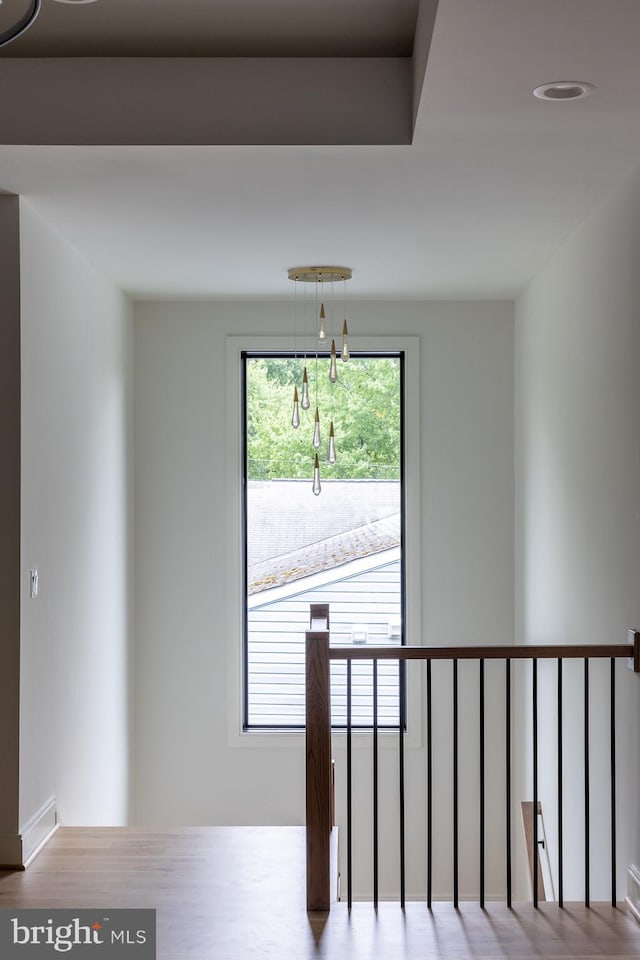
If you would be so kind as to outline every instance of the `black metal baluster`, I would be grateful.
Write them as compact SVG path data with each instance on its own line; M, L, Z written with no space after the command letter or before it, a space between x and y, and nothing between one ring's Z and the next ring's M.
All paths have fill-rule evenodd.
M428 807L427 830L427 903L428 909L432 909L432 875L433 867L432 834L433 819L432 812L432 706L431 683L431 660L428 658L426 666L427 717L427 801Z
M484 910L485 902L485 734L484 699L485 695L484 674L484 659L480 659L479 664L479 760L480 764L479 777L479 787L480 791L479 802L479 845L480 867L480 907Z
M404 736L403 719L405 715L404 707L405 697L405 662L401 660L398 662L399 672L399 774L399 818L400 834L399 838L400 848L400 900L401 908L405 909L405 790L404 767Z
M558 658L557 665L557 761L558 805L558 904L561 909L564 905L563 898L563 663L562 658Z
M616 875L617 867L616 844L616 728L615 717L616 707L615 684L615 658L611 658L610 667L610 698L611 718L610 722L611 734L610 758L611 762L611 901L614 909L617 905L617 892Z
M373 666L373 897L374 909L378 909L378 791L378 709L377 660L373 659Z
M532 815L533 837L533 904L534 908L538 909L538 821L537 817L538 799L538 744L537 705L537 661L534 657L532 664L533 668L532 683L532 704L533 714L532 718L533 728L533 800Z
M585 907L590 908L590 805L589 782L590 778L589 761L589 660L585 657L584 662L584 778L585 800L584 812L585 826Z
M353 890L352 875L352 675L352 661L348 658L347 663L347 873L348 895L348 910L351 911Z
M505 794L506 844L506 872L507 906L510 910L512 906L512 869L511 816L511 662L508 658L505 662L505 719L506 741L505 745L506 787Z
M458 910L458 849L459 845L458 826L458 662L454 658L453 663L453 896L454 908Z

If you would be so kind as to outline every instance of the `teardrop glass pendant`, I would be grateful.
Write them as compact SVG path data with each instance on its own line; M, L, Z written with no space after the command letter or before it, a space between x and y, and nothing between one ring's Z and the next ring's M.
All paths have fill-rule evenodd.
M317 408L316 406L314 427L313 442L313 446L316 450L320 448L321 441L320 434L320 422L318 406Z
M321 303L320 309L318 339L320 342L324 342L326 340L325 321L325 310L324 303Z
M335 339L333 338L331 346L330 364L329 371L329 379L332 383L336 382L338 378L336 360L336 350Z
M313 475L313 484L312 488L314 495L318 496L321 492L320 472L319 465L319 458L317 453L315 457Z
M328 463L331 465L335 464L336 460L336 456L335 439L333 422L331 420L329 433L328 454Z
M305 365L303 372L303 374L301 404L302 409L305 410L309 409L310 405L309 391L307 369Z
M347 321L345 318L343 325L343 343L341 355L341 359L345 362L348 361L350 356L348 340L348 330Z
M294 429L298 428L300 424L298 394L297 387L294 387L293 410L291 424Z

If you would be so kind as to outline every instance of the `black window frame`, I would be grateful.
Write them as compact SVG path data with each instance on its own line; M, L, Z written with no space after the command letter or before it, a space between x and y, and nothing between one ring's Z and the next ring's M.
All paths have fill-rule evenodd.
M243 349L240 353L241 367L241 435L242 494L241 498L242 578L242 733L264 732L281 733L305 730L304 724L261 724L249 723L248 614L248 474L247 413L247 360L270 358L294 359L300 357L299 351L270 349L262 350ZM406 646L406 495L405 472L406 431L405 349L391 350L351 350L350 356L355 359L399 359L400 425L400 578L401 646ZM399 662L399 703L400 725L403 730L407 731L407 699L406 660ZM378 728L384 732L398 730L399 724L386 724ZM372 724L355 724L351 726L355 730L372 730ZM327 350L317 352L318 359L328 359L330 355ZM346 724L332 724L332 731L346 730Z

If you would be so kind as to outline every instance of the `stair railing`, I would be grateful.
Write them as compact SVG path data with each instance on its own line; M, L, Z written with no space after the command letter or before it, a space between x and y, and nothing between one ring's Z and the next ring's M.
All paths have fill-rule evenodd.
M331 900L331 843L333 799L331 744L330 662L346 660L347 676L346 758L347 762L347 902L350 910L353 902L352 874L352 752L351 667L354 660L372 660L373 701L372 732L373 766L373 905L377 908L379 896L378 869L378 749L377 668L380 660L396 660L399 668L400 690L404 689L404 666L409 659L426 662L427 833L427 906L431 908L433 895L432 835L433 735L431 665L434 660L452 661L453 856L453 905L459 907L458 719L458 663L461 659L478 661L479 707L479 838L480 852L479 901L482 908L485 903L484 797L485 793L484 724L485 661L504 660L505 676L505 805L506 845L505 874L507 907L512 907L512 818L511 665L514 660L532 661L532 700L531 704L533 801L531 805L533 849L538 854L538 660L557 660L558 866L558 906L563 907L563 812L562 757L563 661L582 660L584 677L584 810L585 906L590 905L590 864L589 665L592 658L610 659L611 878L611 903L616 906L616 735L615 722L616 682L615 662L622 657L632 661L635 674L640 672L640 632L630 630L627 644L419 647L403 646L331 647L328 604L311 604L309 630L306 634L306 773L307 911L329 911ZM400 906L405 906L404 744L405 730L401 715L398 722L400 885ZM537 909L539 900L539 869L532 867L532 903Z

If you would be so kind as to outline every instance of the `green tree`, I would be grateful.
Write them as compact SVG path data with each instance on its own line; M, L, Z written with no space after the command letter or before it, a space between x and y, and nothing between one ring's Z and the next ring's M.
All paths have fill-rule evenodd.
M296 430L291 427L294 385L300 398L304 360L290 356L253 358L247 360L247 444L248 478L264 480L278 478L304 479L311 475L314 453L312 442L316 401L320 415L322 443L319 452L323 477L338 479L398 479L400 475L400 361L393 357L353 357L346 363L338 360L338 381L332 384L328 377L329 361L327 357L306 359L311 405L308 411L300 410L300 426ZM334 423L337 454L337 463L329 467L326 457L330 420Z

